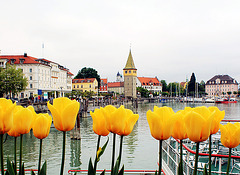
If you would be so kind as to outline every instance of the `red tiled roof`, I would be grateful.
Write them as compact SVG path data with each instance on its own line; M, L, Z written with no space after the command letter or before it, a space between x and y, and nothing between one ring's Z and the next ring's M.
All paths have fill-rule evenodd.
M67 74L71 75L75 75L73 73L69 72L67 72Z
M36 60L38 59L30 56L23 57L25 56L23 55L0 55L0 59L6 59L10 60L8 61L10 64L11 60L12 59L16 60L14 62L14 64L20 64L20 59L24 59L24 64L41 64L37 61Z
M180 84L183 88L185 86L186 82L181 82Z
M11 60L15 61L14 62L14 64L21 64L20 61L22 58L23 62L22 64L40 64L50 66L48 63L55 63L46 59L40 59L33 57L23 54L25 55L0 55L0 59L8 59L8 63L11 63ZM66 71L70 71L66 68L65 68L62 66L56 63L55 64L59 65L59 69ZM43 63L46 62L46 64Z
M108 88L119 87L124 87L124 82L108 82Z
M107 84L107 78L102 78L101 81L103 81L104 84Z
M95 82L93 81L97 79L95 78L88 78L84 79L72 79L72 83L90 83Z
M144 77L138 77L138 78L142 85L151 85L152 84L154 86L159 86L160 84L159 80L155 77L156 78Z

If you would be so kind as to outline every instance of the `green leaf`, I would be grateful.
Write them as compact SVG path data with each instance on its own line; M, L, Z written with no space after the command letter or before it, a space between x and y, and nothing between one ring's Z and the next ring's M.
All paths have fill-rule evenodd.
M203 172L203 175L208 175L207 166L207 164L205 164Z
M22 165L21 171L20 173L19 171L20 175L25 175L24 164L23 162Z
M88 175L95 175L95 174L92 162L91 158L90 158L88 166Z
M100 175L105 175L105 171L104 169Z
M178 169L178 175L183 175L183 168L181 162L179 162Z
M115 165L113 169L113 175L118 175L118 172L120 164L119 157L118 157Z
M104 152L107 146L109 141L109 137L107 135L108 138L106 142L102 148L102 149L98 156L97 163L99 161L101 156Z
M7 171L6 175L8 173L10 175L15 175L15 172L12 164L9 159L9 156L7 159Z
M119 173L117 174L119 175L123 175L124 173L124 164L123 166Z
M47 167L46 160L42 166L41 171L40 169L39 175L46 175Z

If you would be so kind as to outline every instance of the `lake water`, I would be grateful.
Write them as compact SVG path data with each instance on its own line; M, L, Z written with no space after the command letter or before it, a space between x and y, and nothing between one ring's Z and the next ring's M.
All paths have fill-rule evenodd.
M162 106L167 106L172 107L175 112L182 109L187 106L193 107L200 106L213 106L215 104L187 103L149 103L145 104L140 104L136 112L139 114L139 119L130 135L124 137L123 148L122 163L126 169L155 170L157 169L158 153L158 141L151 136L145 113L149 110L153 110L154 105L161 107ZM82 118L80 124L81 140L70 140L70 132L67 132L65 166L65 175L69 169L87 169L89 160L90 157L95 158L96 146L98 136L92 131L92 121L91 116L87 118ZM61 165L62 145L62 132L58 131L52 127L49 136L43 140L43 144L42 161L47 160L47 170L48 174L59 174ZM39 140L35 138L31 131L30 133L23 136L23 160L26 169L37 169L38 164L39 144ZM235 104L216 104L217 105L220 110L225 110L225 119L240 119L240 103ZM98 169L110 169L111 165L112 147L112 135L110 132L109 137L109 143L106 150L98 164ZM4 151L5 161L7 156L13 161L13 152L14 138L8 137L6 142L4 145ZM108 137L102 137L101 142L102 147ZM119 148L119 137L117 136L116 147ZM118 149L116 151L116 155L118 155Z

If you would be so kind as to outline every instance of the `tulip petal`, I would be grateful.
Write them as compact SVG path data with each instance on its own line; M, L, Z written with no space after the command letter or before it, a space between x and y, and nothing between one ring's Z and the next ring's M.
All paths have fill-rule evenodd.
M56 129L60 131L61 131L63 130L62 117L60 112L52 105L48 102L47 105L48 107L51 112L53 118L53 122Z
M202 128L205 123L205 121L203 117L199 114L193 111L187 113L185 119L184 118L185 122L187 131L187 134L190 140L195 142L199 142L203 141L201 136L202 130Z
M62 115L62 119L65 121L61 124L63 124L63 130L65 131L69 131L73 129L75 125L77 115L79 111L80 105L80 103L79 103L75 101L76 102L73 102L67 105L64 109Z

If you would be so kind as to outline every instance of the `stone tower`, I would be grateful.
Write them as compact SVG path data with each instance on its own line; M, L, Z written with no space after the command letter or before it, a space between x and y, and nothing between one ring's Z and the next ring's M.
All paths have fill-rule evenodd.
M127 62L125 68L123 69L124 81L124 90L125 98L136 98L137 96L136 91L137 75L137 69L135 67L131 52L131 50L130 50Z

